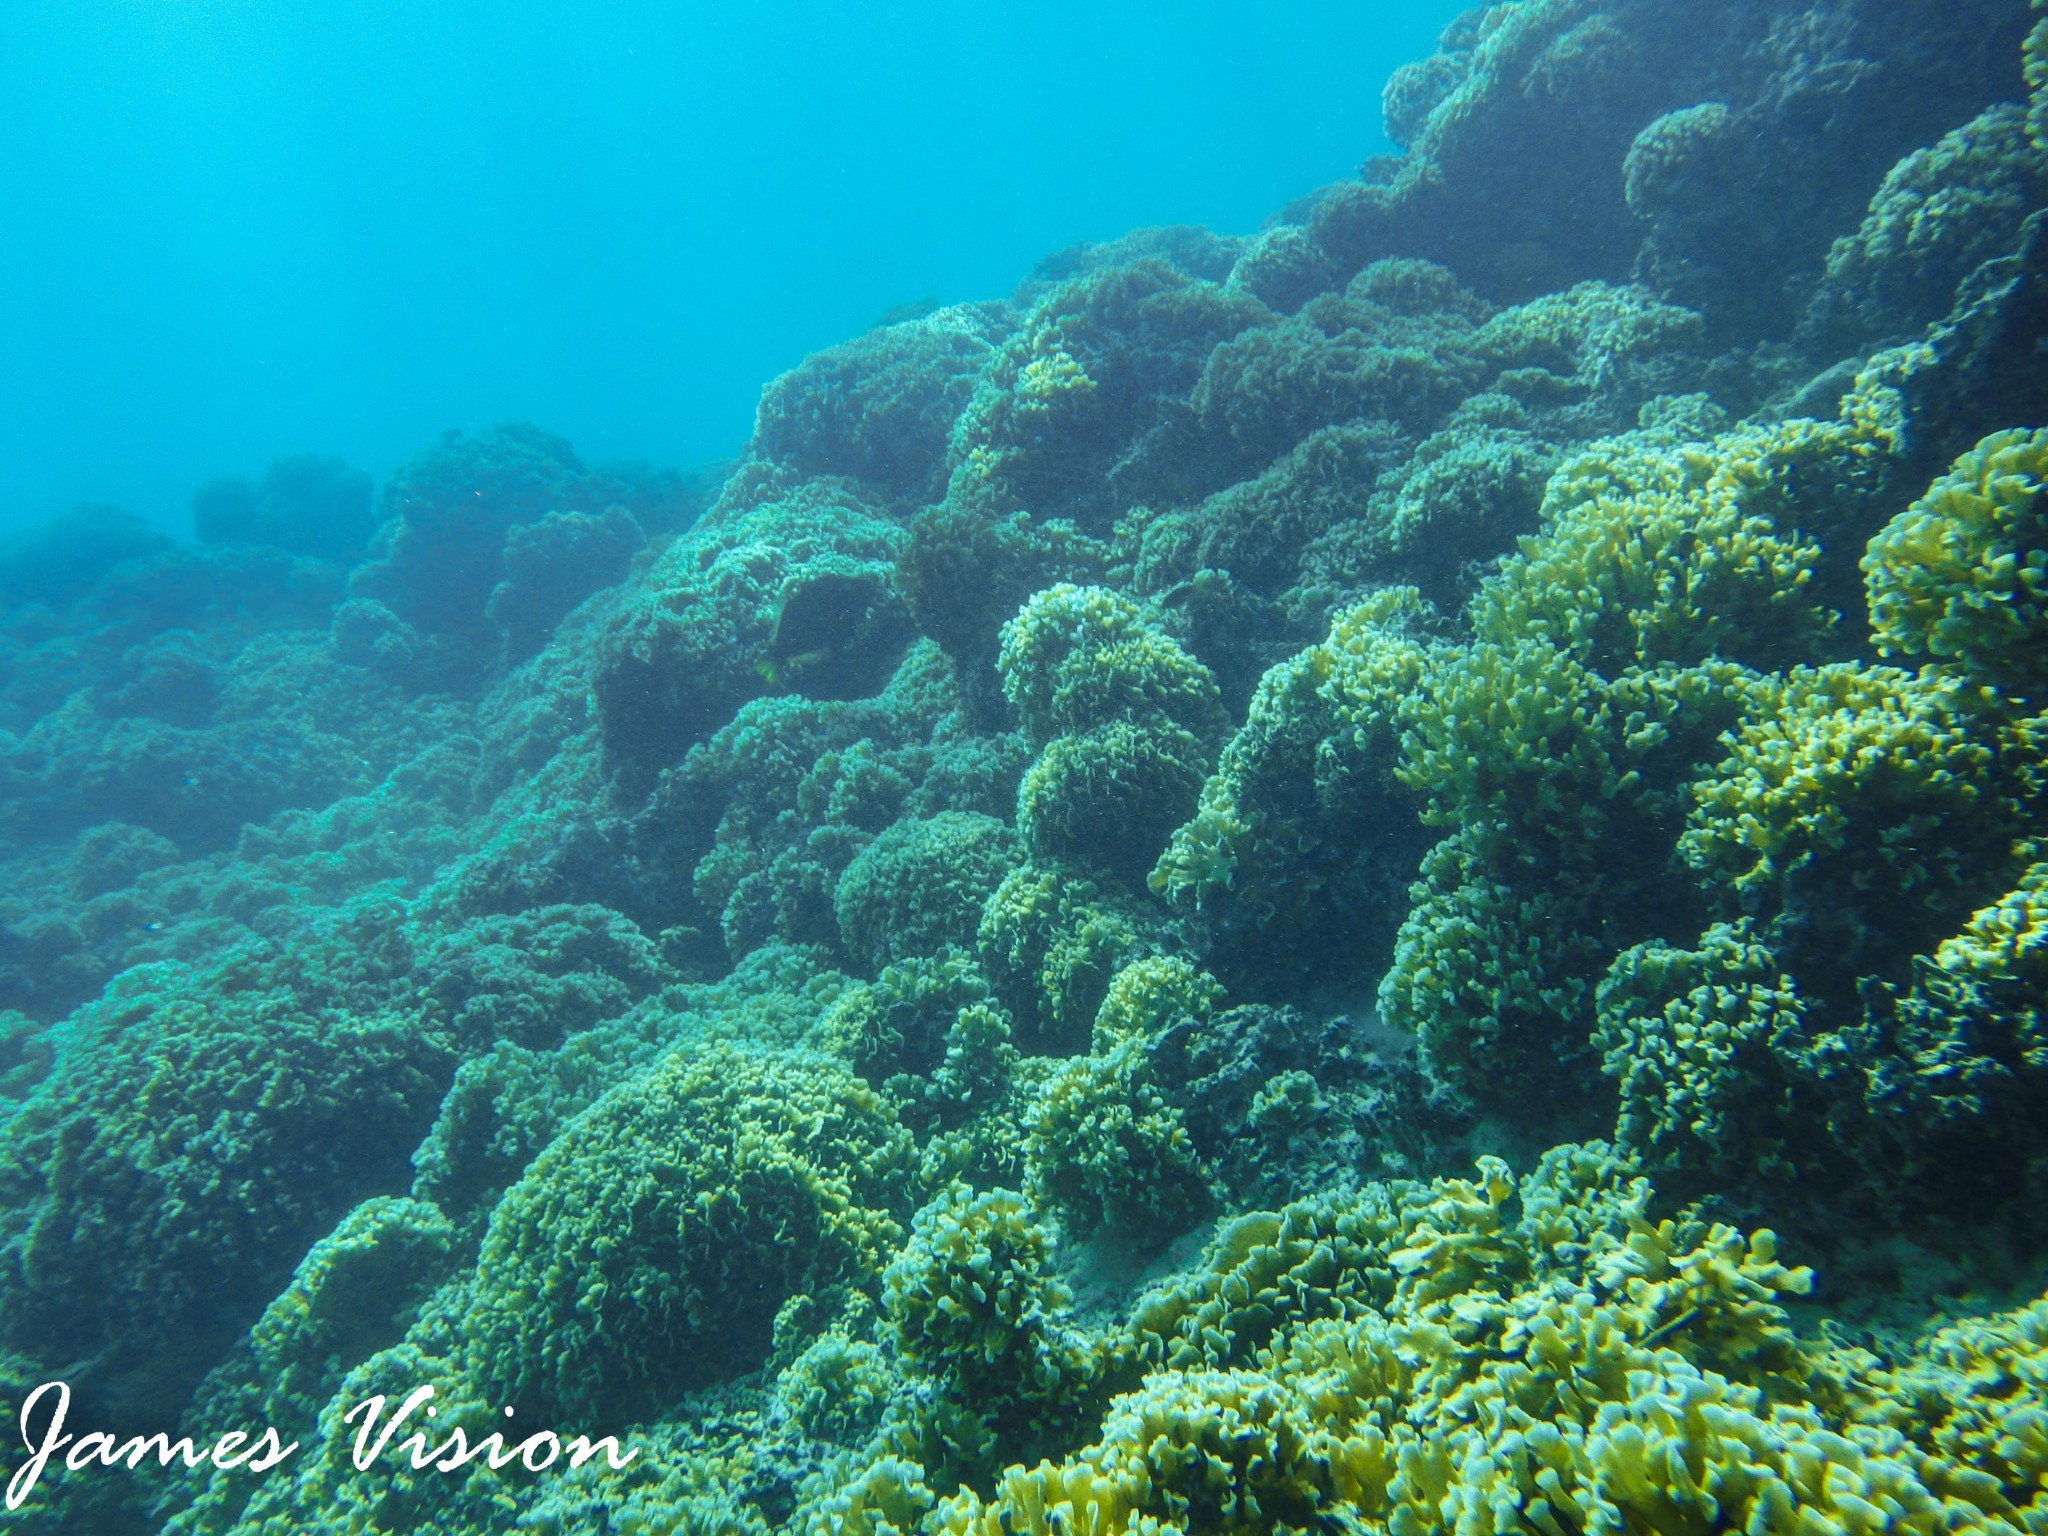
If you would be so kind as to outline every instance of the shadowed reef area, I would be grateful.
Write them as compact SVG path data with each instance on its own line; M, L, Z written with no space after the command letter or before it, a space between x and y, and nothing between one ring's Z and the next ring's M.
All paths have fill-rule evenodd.
M1396 155L1297 202L1249 238L1159 228L1051 257L1010 296L877 327L768 384L745 456L712 478L595 464L529 425L447 437L381 487L317 458L204 489L190 546L86 507L0 550L0 1402L62 1376L80 1422L125 1433L275 1426L306 1448L276 1473L53 1470L7 1524L22 1533L1139 1536L2048 1533L2048 13L2010 0L1522 0L1471 10L1384 88ZM517 1422L625 1438L643 1453L627 1472L351 1465L344 1411L425 1383L470 1435Z

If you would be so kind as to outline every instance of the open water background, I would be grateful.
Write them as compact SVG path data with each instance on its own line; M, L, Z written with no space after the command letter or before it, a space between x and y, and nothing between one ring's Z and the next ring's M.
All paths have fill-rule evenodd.
M999 297L1047 252L1148 224L1187 222L1238 233L1385 145L1371 81L1430 49L1455 0L1384 5L1053 0L1049 3L641 0L193 0L9 0L0 29L0 530L84 501L117 503L179 532L195 485L300 450L340 455L381 477L443 429L530 418L566 435L591 456L693 463L738 452L764 381L901 304Z

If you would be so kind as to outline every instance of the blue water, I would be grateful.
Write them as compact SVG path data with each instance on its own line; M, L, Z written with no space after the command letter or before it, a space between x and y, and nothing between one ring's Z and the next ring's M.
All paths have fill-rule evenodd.
M0 13L0 401L0 529L88 500L118 503L178 532L194 485L303 449L341 455L380 477L441 430L526 417L570 436L587 455L691 463L735 454L764 380L903 303L1001 296L1045 253L1148 223L1201 223L1237 233L1383 147L1377 85L1398 62L1427 53L1455 0L1372 5L1064 0L1043 4L505 0L202 0L12 0Z

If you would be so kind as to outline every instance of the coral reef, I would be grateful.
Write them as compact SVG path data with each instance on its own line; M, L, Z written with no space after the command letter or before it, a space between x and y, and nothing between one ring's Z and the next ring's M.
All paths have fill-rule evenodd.
M1757 1530L1795 1530L1823 1520L1944 1529L2020 1530L2039 1495L2039 1465L2025 1442L2040 1390L2023 1363L2038 1352L2028 1311L1933 1337L1907 1368L1888 1374L1811 1353L1797 1341L1784 1305L1810 1288L1811 1273L1779 1264L1773 1234L1647 1217L1646 1191L1597 1146L1560 1148L1518 1186L1499 1162L1482 1163L1478 1179L1389 1187L1377 1200L1299 1204L1226 1227L1201 1274L1143 1298L1130 1321L1139 1349L1160 1367L1109 1405L1092 1440L1065 1460L1011 1468L988 1495L969 1490L939 1504L933 1529L950 1532L1176 1532L1378 1527L1401 1531L1675 1529L1714 1517ZM1984 1382L1914 1424L1915 1377L1948 1371ZM2023 1406L1992 1402L2017 1374ZM2004 1462L1991 1472L1983 1446L1996 1436Z
M194 536L203 544L244 542L267 545L349 566L362 558L376 525L371 477L338 460L309 454L279 459L268 466L259 482L231 475L201 485L191 500Z
M2044 477L2048 477L2048 431L1998 433L1986 439L1872 540L1865 562L1873 629L1881 652L1907 657L1930 656L1952 663L1970 680L2025 697L2040 681L2039 645L2048 634L2048 504L2043 503Z
M447 1084L453 1055L439 1034L379 1003L390 996L391 911L369 906L340 916L345 939L266 959L232 955L210 976L171 965L131 969L76 1021L46 1075L0 1130L0 1184L6 1191L0 1274L8 1344L52 1361L96 1358L109 1401L130 1414L175 1403L275 1291L305 1248L361 1196L398 1181Z
M1018 791L1017 826L1024 847L1041 860L1133 881L1149 866L1169 834L1191 809L1224 721L1218 691L1207 670L1114 591L1061 584L1038 593L1003 630L997 664L1006 695L1038 755L1025 771Z
M904 540L902 530L832 481L807 482L783 492L773 471L764 467L757 480L744 471L707 516L670 546L608 631L594 684L608 752L621 770L646 775L678 761L689 747L732 718L739 704L778 689L814 698L864 698L886 680L914 634L890 576Z
M2048 156L2029 141L2023 111L2012 103L1999 103L1928 149L1909 154L1885 177L1858 232L1835 241L1821 286L1810 302L1800 332L1809 350L1868 351L1882 342L1910 340L1948 312L1959 284L1984 263L2007 253L2018 243L2021 226L2048 192Z
M752 450L759 460L784 464L806 477L844 476L883 499L911 508L936 499L944 491L951 435L993 350L1008 337L1009 318L999 306L954 306L874 331L855 341L815 354L763 390Z
M643 529L670 530L694 514L698 501L682 478L629 465L589 470L567 441L527 424L513 423L471 436L453 433L400 468L382 490L383 516L367 559L350 577L355 596L381 606L414 640L416 674L422 683L471 688L503 649L500 629L511 630L516 653L532 650L531 628L541 612L564 611L620 573L604 549L637 548ZM505 587L532 587L552 545L569 555L546 575L547 597L496 598Z
M1739 0L1514 0L1469 10L1381 96L1396 154L1301 199L1247 238L1169 227L1057 253L1002 301L929 307L815 355L766 386L745 453L711 478L591 464L529 425L445 437L381 487L314 456L201 488L190 545L110 508L79 508L0 549L0 1428L39 1381L71 1382L78 1416L123 1437L274 1425L303 1448L268 1477L209 1466L53 1466L8 1524L41 1536L551 1532L561 1536L908 1536L2040 1532L2048 1519L2048 749L2048 180L2041 122L2048 21L2021 0ZM352 1457L354 1407L433 1386L430 1436L616 1436L632 1464Z
M791 1296L871 1280L901 1236L909 1185L908 1140L874 1095L825 1061L727 1050L686 1053L614 1090L567 1126L500 1201L483 1238L473 1279L453 1304L471 1377L488 1395L524 1410L614 1428L650 1416L685 1390L745 1372L766 1356L776 1313Z

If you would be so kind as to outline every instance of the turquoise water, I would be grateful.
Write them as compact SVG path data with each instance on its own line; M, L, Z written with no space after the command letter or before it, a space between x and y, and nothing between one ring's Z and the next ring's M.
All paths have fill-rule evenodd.
M1383 147L1373 81L1426 48L1457 7L1444 1L1371 9L1290 1L1249 25L1232 5L1059 4L1027 8L790 0L762 6L525 0L490 6L387 0L338 8L272 0L170 6L22 2L0 19L0 85L13 105L0 132L0 189L11 231L0 260L0 388L15 404L0 427L0 526L18 526L78 501L117 502L178 533L195 486L296 451L337 454L383 477L440 429L538 419L600 456L692 464L738 453L763 381L902 304L997 297L1046 253L1150 223L1199 223L1238 232Z
M0 540L0 1436L7 1530L43 1536L497 1536L1710 1536L2026 1535L2048 1522L2048 15L2019 0L1516 0L1392 28L1367 10L732 11L18 10L3 363L11 528Z

